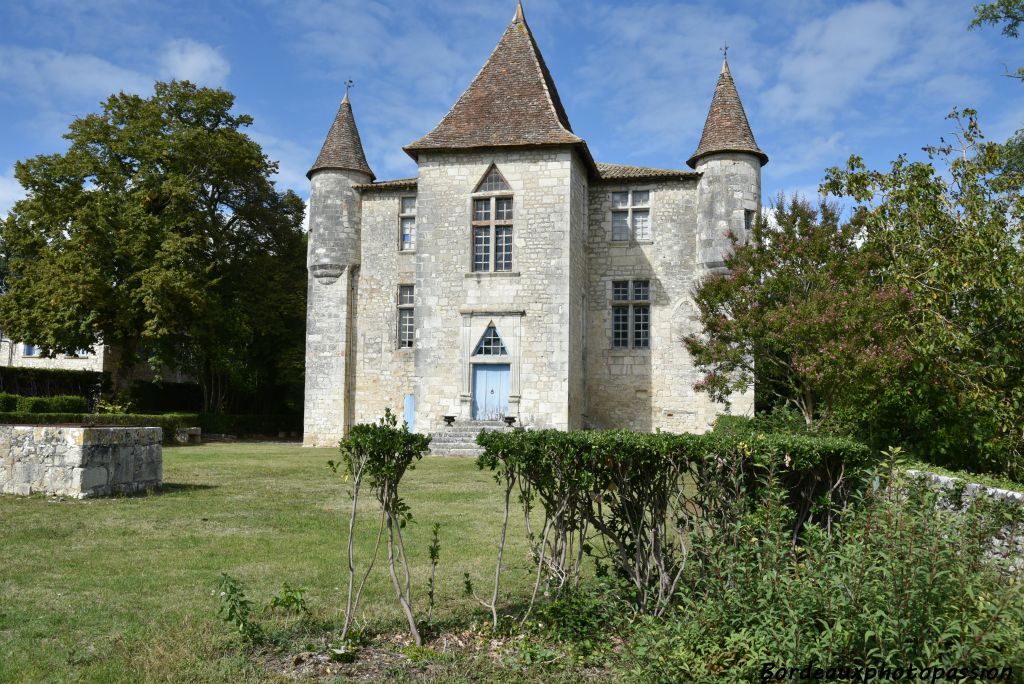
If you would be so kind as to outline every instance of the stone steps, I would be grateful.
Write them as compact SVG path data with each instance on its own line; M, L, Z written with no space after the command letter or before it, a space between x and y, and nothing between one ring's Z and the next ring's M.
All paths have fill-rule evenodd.
M510 429L501 421L474 421L458 423L452 426L443 428L432 435L430 454L436 456L469 457L475 458L485 451L476 444L476 439L481 430L499 430L504 431Z

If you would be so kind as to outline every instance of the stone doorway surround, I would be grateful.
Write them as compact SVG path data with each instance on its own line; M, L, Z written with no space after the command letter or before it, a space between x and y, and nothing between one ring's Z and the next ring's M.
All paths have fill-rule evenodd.
M487 364L506 363L510 365L508 408L509 415L518 417L521 398L521 374L522 320L525 315L524 310L485 306L477 307L465 306L459 309L462 319L460 341L460 357L461 387L459 400L460 410L459 420L472 421L473 398L472 393L473 372L472 367L475 363L473 355L475 347L490 325L494 325L502 339L508 352L507 356L495 356L481 357L478 362Z

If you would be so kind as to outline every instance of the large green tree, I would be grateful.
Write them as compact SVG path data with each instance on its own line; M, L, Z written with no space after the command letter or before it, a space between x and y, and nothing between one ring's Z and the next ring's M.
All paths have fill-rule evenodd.
M296 349L301 347L305 297L303 203L293 192L277 192L271 179L277 167L244 131L252 122L251 116L233 113L234 96L227 92L174 81L156 84L151 98L121 93L102 102L102 111L74 120L65 136L70 144L66 153L39 156L16 164L15 175L27 193L0 226L0 236L8 260L7 293L0 300L0 322L10 337L35 342L48 353L62 353L106 343L120 356L115 385L123 389L136 362L147 361L155 370L180 369L190 372L205 386L207 409L221 409L232 386L249 389L258 384L294 382Z
M865 230L863 250L881 257L881 278L910 295L913 305L902 335L913 358L914 381L907 386L908 400L901 408L907 428L921 455L943 462L1006 472L1024 478L1024 264L1022 222L1024 218L1024 176L1010 163L1008 146L986 142L977 124L975 112L970 110L950 116L960 126L953 143L929 149L930 162L912 162L901 156L885 171L869 171L858 157L852 158L844 169L830 169L823 188L856 203Z
M732 392L743 391L755 384L760 405L791 405L798 409L808 424L851 406L858 397L862 413L876 405L886 379L906 368L909 359L897 333L909 304L906 294L873 277L879 266L876 257L858 248L863 229L858 222L840 223L837 207L823 202L817 207L799 198L779 197L771 214L758 216L746 244L735 243L733 253L726 259L728 273L707 277L694 292L703 328L702 334L688 336L684 343L704 377L697 387L724 402Z

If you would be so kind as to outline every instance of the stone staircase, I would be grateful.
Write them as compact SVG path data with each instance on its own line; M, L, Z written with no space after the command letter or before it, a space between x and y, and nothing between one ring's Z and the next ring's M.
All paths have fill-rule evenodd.
M477 435L483 430L496 430L505 431L509 429L503 421L457 421L453 426L441 428L438 432L433 433L430 449L430 455L437 456L449 456L476 457L483 453L483 449L476 444Z

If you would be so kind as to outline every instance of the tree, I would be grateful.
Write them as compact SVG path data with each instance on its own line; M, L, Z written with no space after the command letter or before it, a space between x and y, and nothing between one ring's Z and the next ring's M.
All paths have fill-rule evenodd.
M911 162L901 155L886 172L869 171L857 156L850 159L845 169L830 169L823 187L828 193L856 201L864 232L864 252L876 255L882 280L909 294L913 304L901 334L913 359L913 373L902 408L907 434L921 455L941 463L1005 472L1016 478L1024 477L1024 431L1020 419L1024 409L1024 268L1022 221L1024 217L1024 175L1011 169L1007 146L985 142L972 109L950 116L960 127L954 143L927 149L930 162ZM932 164L941 160L941 171Z
M146 360L156 370L180 368L193 373L205 385L208 409L220 409L226 397L225 384L259 383L268 374L286 372L271 350L301 345L305 295L302 201L293 192L278 193L270 179L277 167L242 130L252 124L251 116L231 113L235 97L227 92L175 81L156 84L152 98L120 93L102 102L102 111L74 120L65 136L71 142L65 154L42 155L17 164L15 174L27 193L0 227L0 237L8 257L7 294L0 299L0 322L9 336L34 342L50 355L107 343L120 355L114 384L123 390L137 361Z
M728 273L705 278L694 293L704 333L686 337L685 343L697 366L705 375L696 388L725 403L732 392L748 390L756 381L758 395L773 395L772 403L795 405L808 425L859 398L872 405L882 383L910 362L896 332L909 305L906 294L874 278L878 263L858 246L862 228L856 221L840 225L837 207L823 202L817 209L797 196L788 201L780 195L770 218L761 214L755 222L749 243L740 245L734 238L734 252L726 259Z
M1002 25L1002 34L1008 37L1018 38L1020 34L1020 27L1024 19L1024 0L998 0L994 2L974 5L975 17L968 28L973 29L985 25ZM1014 78L1024 80L1024 68L1020 68L1014 73L1009 75Z

